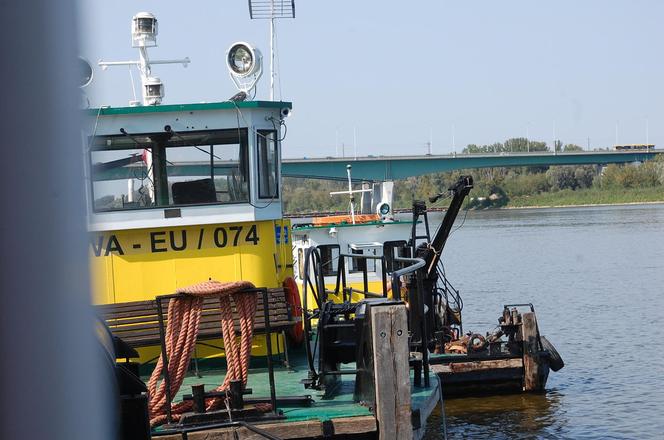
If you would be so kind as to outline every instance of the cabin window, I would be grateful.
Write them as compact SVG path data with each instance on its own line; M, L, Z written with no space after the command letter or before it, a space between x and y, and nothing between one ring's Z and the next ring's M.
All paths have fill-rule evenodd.
M278 198L278 184L277 180L278 162L278 156L276 135L276 131L258 130L257 134L258 158L258 192L259 198Z
M334 244L332 245L319 245L318 248L320 254L321 260L321 264L322 272L323 276L337 276L339 256L340 254L340 249L339 245Z
M178 133L173 131L147 134L127 134L95 137L91 142L90 161L94 212L179 206L249 202L249 186L247 130L228 130L202 131Z
M355 273L362 272L366 269L368 273L375 272L380 265L379 259L371 258L351 258L351 261L349 273ZM380 256L382 253L378 244L370 243L372 244L364 244L354 245L356 244L349 245L349 254L364 255L372 257Z

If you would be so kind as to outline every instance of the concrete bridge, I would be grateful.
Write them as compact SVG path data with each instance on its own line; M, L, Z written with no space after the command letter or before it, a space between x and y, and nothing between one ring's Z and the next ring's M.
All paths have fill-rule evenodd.
M664 149L651 150L617 151L542 152L520 153L428 155L422 156L373 156L353 158L316 158L282 159L282 175L290 177L313 178L336 180L346 180L346 164L352 165L352 176L354 180L380 181L397 179L434 173L463 169L499 167L595 164L600 165L637 162L641 162L655 158L659 154L664 154Z

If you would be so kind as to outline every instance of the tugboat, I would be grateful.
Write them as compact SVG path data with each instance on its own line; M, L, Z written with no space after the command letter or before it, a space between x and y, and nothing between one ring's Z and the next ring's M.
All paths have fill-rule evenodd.
M149 13L139 13L132 20L132 43L139 51L139 61L99 62L100 66L135 65L141 73L142 102L132 101L129 106L86 108L83 138L93 298L100 316L99 331L118 379L121 438L140 439L155 437L182 438L199 430L217 436L281 438L345 438L362 435L386 439L421 438L427 419L440 398L438 381L429 374L427 356L411 356L410 326L425 319L422 310L411 307L421 290L409 292L410 310L402 298L362 298L342 310L329 304L325 310L309 311L305 294L301 298L293 274L290 221L283 218L281 196L281 144L291 103L251 99L262 72L260 51L246 42L232 43L226 55L229 71L240 92L228 101L161 105L165 86L151 71L158 64L187 64L191 60L150 60L147 49L156 45L157 18ZM360 343L345 344L332 337L313 354L316 344L307 340L302 356L294 349L305 313L308 336L311 313L319 313L327 331L339 320L338 332L351 332ZM395 280L421 272L425 262L418 257L400 258ZM327 367L350 362L351 369L311 371L313 359ZM434 337L425 326L417 333L425 342ZM92 67L85 66L86 84L92 78Z
M441 254L463 202L473 187L471 176L463 176L445 192L432 196L429 201L433 203L444 197L450 197L451 201L442 221L432 236L425 202L416 200L412 206L412 221L395 221L390 217L391 183L373 183L379 191L369 189L353 190L348 164L348 191L334 193L350 195L350 215L293 220L293 256L295 263L295 277L302 286L307 341L316 340L322 353L332 341L352 344L354 333L338 334L344 320L336 316L339 309L346 317L355 310L353 305L366 297L405 300L411 311L420 310L418 314L410 313L410 342L412 355L424 361L442 380L446 397L450 397L519 392L544 392L549 370L558 371L565 365L554 346L540 333L533 304L505 304L495 331L484 334L464 331L462 317L463 303L460 293L448 280L441 262ZM360 220L356 221L353 204L355 192L373 200L377 210L374 218L365 208L360 210ZM417 258L423 262L422 270L405 276L399 272L404 258ZM311 377L325 376L331 367L322 362L317 370L310 358ZM380 190L381 185L389 185L388 198Z

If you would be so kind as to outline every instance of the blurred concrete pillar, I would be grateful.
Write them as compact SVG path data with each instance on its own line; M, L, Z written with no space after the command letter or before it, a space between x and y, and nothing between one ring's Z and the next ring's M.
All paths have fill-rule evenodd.
M104 371L94 337L89 299L80 132L78 128L78 91L76 87L76 13L74 0L45 0L15 1L3 0L0 16L0 88L0 312L0 439L108 439L109 420L107 388L108 373Z

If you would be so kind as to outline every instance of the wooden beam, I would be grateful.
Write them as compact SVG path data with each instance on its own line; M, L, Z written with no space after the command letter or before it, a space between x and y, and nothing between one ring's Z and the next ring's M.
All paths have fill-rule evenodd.
M430 367L432 372L438 374L447 374L462 373L486 370L512 368L523 368L523 358L512 358L510 359L493 360L462 362L458 362L447 364L435 364Z
M538 341L538 333L536 317L534 312L527 312L522 315L523 352L524 377L523 384L524 391L535 391L543 388L540 382L539 367L538 362L539 358L538 354L539 350Z
M408 334L408 324L406 308L404 304L370 306L370 315L372 331L372 341L374 357L374 375L376 394L375 412L378 425L379 439L409 440L413 438L413 431L411 417L411 395Z
M303 439L324 437L322 423L318 420L291 422L273 422L256 424L256 427L282 439ZM334 431L333 437L339 435L372 433L376 431L376 419L372 416L335 418L331 420ZM265 440L263 437L243 427L228 427L188 433L187 438L191 440L234 440L238 437L242 439ZM182 436L178 434L159 437L163 440L181 440Z

